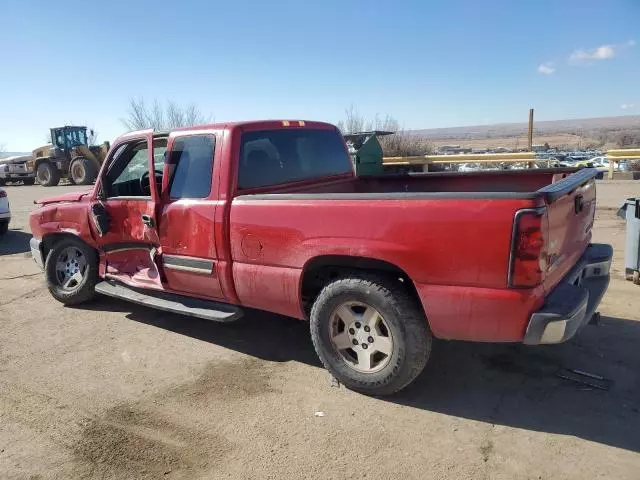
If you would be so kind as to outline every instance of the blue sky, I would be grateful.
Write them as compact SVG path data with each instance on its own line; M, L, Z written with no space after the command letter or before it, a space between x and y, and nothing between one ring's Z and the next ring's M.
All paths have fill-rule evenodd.
M539 0L534 2L515 0L370 1L342 0L303 1L255 0L228 2L188 0L177 2L114 0L107 2L6 0L0 7L0 141L9 151L28 151L43 143L49 127L71 123L93 125L102 140L111 140L125 130L120 120L125 115L130 96L195 104L218 121L263 118L315 119L337 122L351 104L366 116L392 114L407 128L430 128L526 120L528 108L535 107L537 120L640 114L640 32L640 0Z

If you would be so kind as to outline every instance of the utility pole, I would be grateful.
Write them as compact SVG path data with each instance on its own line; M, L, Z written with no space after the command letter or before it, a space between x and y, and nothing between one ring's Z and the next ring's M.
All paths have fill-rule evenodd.
M534 110L532 107L529 111L528 137L528 151L531 152L533 151L533 126ZM528 167L529 168L533 168L533 162L529 162Z
M533 140L533 128L534 110L532 107L529 111L529 115L528 134L528 151L532 152Z

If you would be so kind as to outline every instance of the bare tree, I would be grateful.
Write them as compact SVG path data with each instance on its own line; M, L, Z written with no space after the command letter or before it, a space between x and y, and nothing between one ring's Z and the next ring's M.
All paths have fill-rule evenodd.
M394 117L388 114L381 116L377 113L373 119L367 120L359 113L357 108L352 105L345 110L345 119L336 124L343 134L376 130L381 131L394 132L393 135L380 136L379 140L385 156L419 156L433 153L434 149L432 144L427 140L416 135L402 128L400 122Z
M129 107L126 118L120 119L125 127L131 130L137 130L146 128L167 129L206 123L211 122L211 117L205 115L193 104L182 106L170 101L163 105L156 98L151 105L147 104L143 98L131 98L129 101Z
M345 109L345 119L338 122L337 126L343 134L346 134L364 131L365 127L365 120L363 116L359 113L357 108L353 105Z
M627 130L619 133L616 139L616 143L619 148L640 148L640 130Z

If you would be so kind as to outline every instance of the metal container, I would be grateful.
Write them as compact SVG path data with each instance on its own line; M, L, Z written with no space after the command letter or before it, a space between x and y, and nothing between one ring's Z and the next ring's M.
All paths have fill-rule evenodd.
M620 208L617 213L619 217L626 220L626 234L625 257L625 276L628 280L632 280L635 284L640 285L640 196L633 198L628 198Z
M349 150L354 165L356 176L367 175L379 175L383 173L383 151L377 137L393 134L393 132L381 131L371 131L367 132L359 132L343 135Z

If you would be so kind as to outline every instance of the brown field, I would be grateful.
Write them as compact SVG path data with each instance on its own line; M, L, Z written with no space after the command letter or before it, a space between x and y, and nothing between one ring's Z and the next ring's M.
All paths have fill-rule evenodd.
M625 132L637 133L640 129L640 116L626 116L546 121L534 121L534 144L540 144L549 143L550 146L568 149L583 149L597 146L604 149L615 148L620 133ZM455 127L415 130L411 130L409 134L427 140L436 146L445 145L458 145L462 147L481 148L495 148L499 147L514 148L526 148L528 124L524 123L505 123L501 124Z
M518 136L502 137L478 139L459 139L431 140L434 146L449 145L460 145L461 147L480 148L493 148L504 147L514 149L526 147L528 142L526 134ZM577 149L585 148L591 145L597 145L598 141L593 138L580 136L567 133L556 133L558 134L534 135L533 141L534 145L548 143L552 147L566 146Z

